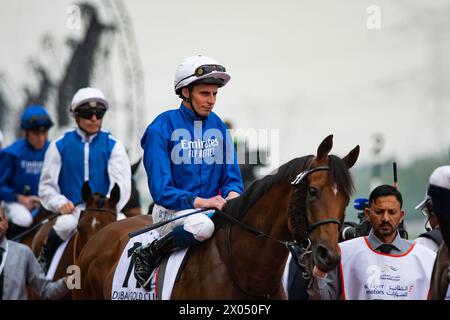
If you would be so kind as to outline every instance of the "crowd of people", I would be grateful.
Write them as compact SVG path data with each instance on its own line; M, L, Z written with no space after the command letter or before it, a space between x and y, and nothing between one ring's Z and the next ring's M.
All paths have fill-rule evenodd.
M131 166L124 144L107 131L102 130L102 121L111 105L100 89L87 87L76 91L68 110L77 125L52 142L48 141L48 133L54 124L45 107L38 105L29 106L24 111L20 122L25 137L0 149L0 299L27 299L27 285L43 299L56 299L68 293L70 276L53 282L45 277L56 249L74 233L84 206L81 195L82 184L87 180L93 192L108 195L116 183L120 189L120 200L117 204L117 213L130 206L140 212L136 193L132 193L132 177ZM148 288L152 271L165 255L175 250L198 245L211 237L216 229L212 218L229 200L240 196L244 188L233 141L226 125L213 110L219 89L228 83L230 76L225 67L214 59L201 55L185 58L175 71L174 91L181 101L179 108L167 111L157 116L149 125L142 136L143 162L148 178L149 192L155 203L150 213L154 223L193 213L159 228L160 238L148 244L136 248L132 256L134 263L134 274L141 287ZM288 260L285 286L288 299L295 299L427 299L436 253L444 240L438 222L449 214L450 166L431 175L425 199L415 207L426 215L430 228L413 242L402 238L398 229L405 217L402 193L391 185L381 185L372 190L364 214L369 227L352 239L340 241L341 263L333 270L325 272L314 266L311 279L304 279L296 264ZM29 247L10 239L20 237L44 211L60 213L36 258Z

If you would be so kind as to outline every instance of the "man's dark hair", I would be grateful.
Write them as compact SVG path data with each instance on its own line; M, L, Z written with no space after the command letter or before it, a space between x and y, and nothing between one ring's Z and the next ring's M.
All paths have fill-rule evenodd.
M396 197L400 204L400 208L402 208L403 202L402 196L400 192L394 187L390 185L381 185L377 187L371 192L371 193L369 197L369 206L376 201L379 197L388 196L394 196Z

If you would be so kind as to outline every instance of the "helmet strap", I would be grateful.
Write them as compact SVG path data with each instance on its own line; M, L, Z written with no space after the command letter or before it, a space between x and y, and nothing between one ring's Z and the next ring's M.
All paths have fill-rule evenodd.
M198 114L193 104L192 97L193 86L189 86L188 88L189 92L189 97L185 97L181 92L181 94L184 100L189 103L192 109L192 110L196 116L202 118L202 116Z

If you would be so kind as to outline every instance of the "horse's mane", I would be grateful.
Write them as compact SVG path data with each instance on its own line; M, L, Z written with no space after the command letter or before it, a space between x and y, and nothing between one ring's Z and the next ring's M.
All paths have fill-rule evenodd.
M305 156L293 159L279 167L274 173L266 176L252 183L239 197L229 201L223 209L223 211L237 219L241 219L258 200L274 186L281 183L290 183L300 172L305 171L314 155ZM344 193L344 196L349 199L354 189L352 178L346 165L342 159L333 155L329 155L329 180L331 184L336 183L338 190Z

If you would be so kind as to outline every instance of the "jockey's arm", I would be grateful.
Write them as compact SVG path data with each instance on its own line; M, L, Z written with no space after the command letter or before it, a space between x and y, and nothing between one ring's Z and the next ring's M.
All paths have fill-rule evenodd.
M67 212L71 208L70 203L73 208L73 203L67 199L63 194L62 196L58 183L59 176L61 169L61 157L55 143L53 141L46 152L43 166L40 178L38 193L43 207L50 211L54 212L69 213L73 211Z
M10 187L9 183L13 178L13 172L12 168L14 167L14 158L4 150L0 152L0 169L1 167L0 174L0 201L4 201L11 202L18 201L17 196L15 193L14 189Z
M224 205L226 204L226 200L219 195L214 197L206 199L200 197L196 197L194 201L194 208L215 208L219 210L221 210Z
M241 174L237 159L237 155L233 145L229 145L225 150L232 150L228 153L224 152L224 163L222 164L222 168L221 191L223 196L228 200L232 199L240 195L243 191L243 186ZM227 131L227 143L232 143L231 135Z
M171 137L165 137L159 129L150 126L146 132L145 143L143 144L144 152L143 164L149 177L148 184L154 202L168 209L177 210L192 209L194 201L194 194L190 192L176 188L173 183L171 165L171 155L168 149L168 143Z
M36 208L40 207L40 201L39 197L33 195L29 196L19 194L17 197L18 202L24 205L28 210L33 210L31 209Z
M226 200L230 200L236 198L240 196L240 194L234 191L230 191L227 197L226 196Z
M120 212L129 200L131 193L131 164L125 149L123 145L120 141L116 141L111 154L110 158L108 162L108 172L110 179L110 188L109 192L111 191L115 183L117 183L120 189L120 199L117 205L117 212Z

